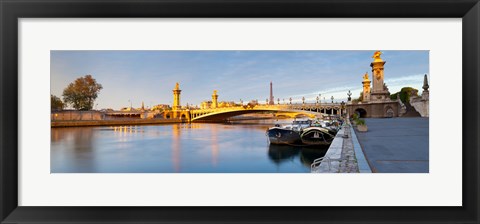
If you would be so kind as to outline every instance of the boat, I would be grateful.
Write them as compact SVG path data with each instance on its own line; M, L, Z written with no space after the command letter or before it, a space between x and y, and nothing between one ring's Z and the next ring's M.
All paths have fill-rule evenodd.
M301 140L302 144L307 145L327 145L331 144L337 133L340 128L340 122L337 120L324 120L319 119L312 121L310 127L304 128L300 135Z
M301 134L300 135L301 142L306 145L330 145L335 137L336 133L334 130L322 127L316 126L310 126L312 127L305 128Z
M292 124L283 126L278 125L277 123L274 127L268 129L266 133L270 142L270 144L296 144L301 143L300 134L304 128L308 128L310 126L311 122L310 120L295 120Z
M303 145L306 146L327 145L331 144L337 133L340 128L340 122L337 120L324 120L318 119L316 120L295 120L291 125L281 126L277 124L275 127L269 128L267 131L267 135L271 144Z
M316 119L318 120L313 121L311 125L313 127L322 127L332 132L332 134L336 135L341 126L342 122L338 120L320 120Z
M276 127L269 128L267 131L267 135L270 142L270 144L295 144L300 143L300 136L299 132L294 130L290 127L286 127L274 126Z

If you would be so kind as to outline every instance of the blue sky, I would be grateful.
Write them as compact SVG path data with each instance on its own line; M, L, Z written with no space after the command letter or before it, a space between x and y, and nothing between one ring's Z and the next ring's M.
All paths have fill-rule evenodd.
M319 93L328 101L334 95L334 101L346 101L348 89L353 93L352 97L357 98L362 89L362 76L368 71L371 80L370 64L374 50L368 51L51 51L51 94L61 97L63 89L77 78L89 74L93 76L103 87L96 101L97 109L106 108L118 109L128 106L131 99L133 107L140 107L142 101L148 106L159 104L171 104L173 100L172 91L176 82L180 83L182 106L187 103L196 105L205 100L210 100L213 89L218 91L219 101L249 101L257 98L262 104L269 95L269 82L273 81L273 94L275 99L280 98L281 102L286 101L291 97L293 102L301 102L301 98L305 97L307 102L314 102ZM429 51L387 51L383 51L382 58L385 62L385 81L391 93L399 91L401 87L410 86L421 90L424 74L429 75Z

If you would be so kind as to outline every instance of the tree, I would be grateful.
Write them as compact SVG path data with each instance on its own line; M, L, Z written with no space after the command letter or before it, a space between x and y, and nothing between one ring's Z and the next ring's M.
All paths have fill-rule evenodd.
M360 102L364 101L363 100L363 92L364 91L360 92L360 95L358 99L356 99Z
M65 103L72 105L72 107L78 110L91 110L93 107L95 99L97 98L100 91L103 88L101 84L97 83L95 79L90 75L86 75L86 76L78 78L73 82L68 85L63 92L63 98Z
M405 104L409 104L409 99L413 96L418 96L418 90L414 88L410 87L404 87L401 89L402 90L398 92L390 95L390 98L393 100L397 100L397 94L400 94L400 98L403 103Z
M58 111L63 110L64 106L64 104L60 98L56 96L51 94L51 111Z

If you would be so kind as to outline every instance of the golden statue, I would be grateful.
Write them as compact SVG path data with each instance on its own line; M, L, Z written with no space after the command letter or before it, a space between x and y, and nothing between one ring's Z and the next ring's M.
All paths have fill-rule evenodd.
M380 56L381 56L382 52L378 51L376 51L372 57L373 59L374 57L374 62L381 62L383 61Z
M213 95L217 95L217 90L214 90L213 93Z
M178 90L179 88L179 83L177 82L175 86L175 90Z
M368 73L367 71L363 77L364 80L368 80L369 79L368 74Z

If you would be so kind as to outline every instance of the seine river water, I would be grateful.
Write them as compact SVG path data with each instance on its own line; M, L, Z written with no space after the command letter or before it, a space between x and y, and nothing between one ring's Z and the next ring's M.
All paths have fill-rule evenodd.
M310 164L314 159L324 156L328 147L318 148L308 148L289 146L279 146L269 145L265 133L266 129L276 123L289 123L289 120L264 120L260 121L246 121L229 124L188 123L182 124L131 126L57 128L51 128L51 173L58 173L221 173L299 173L310 172Z

